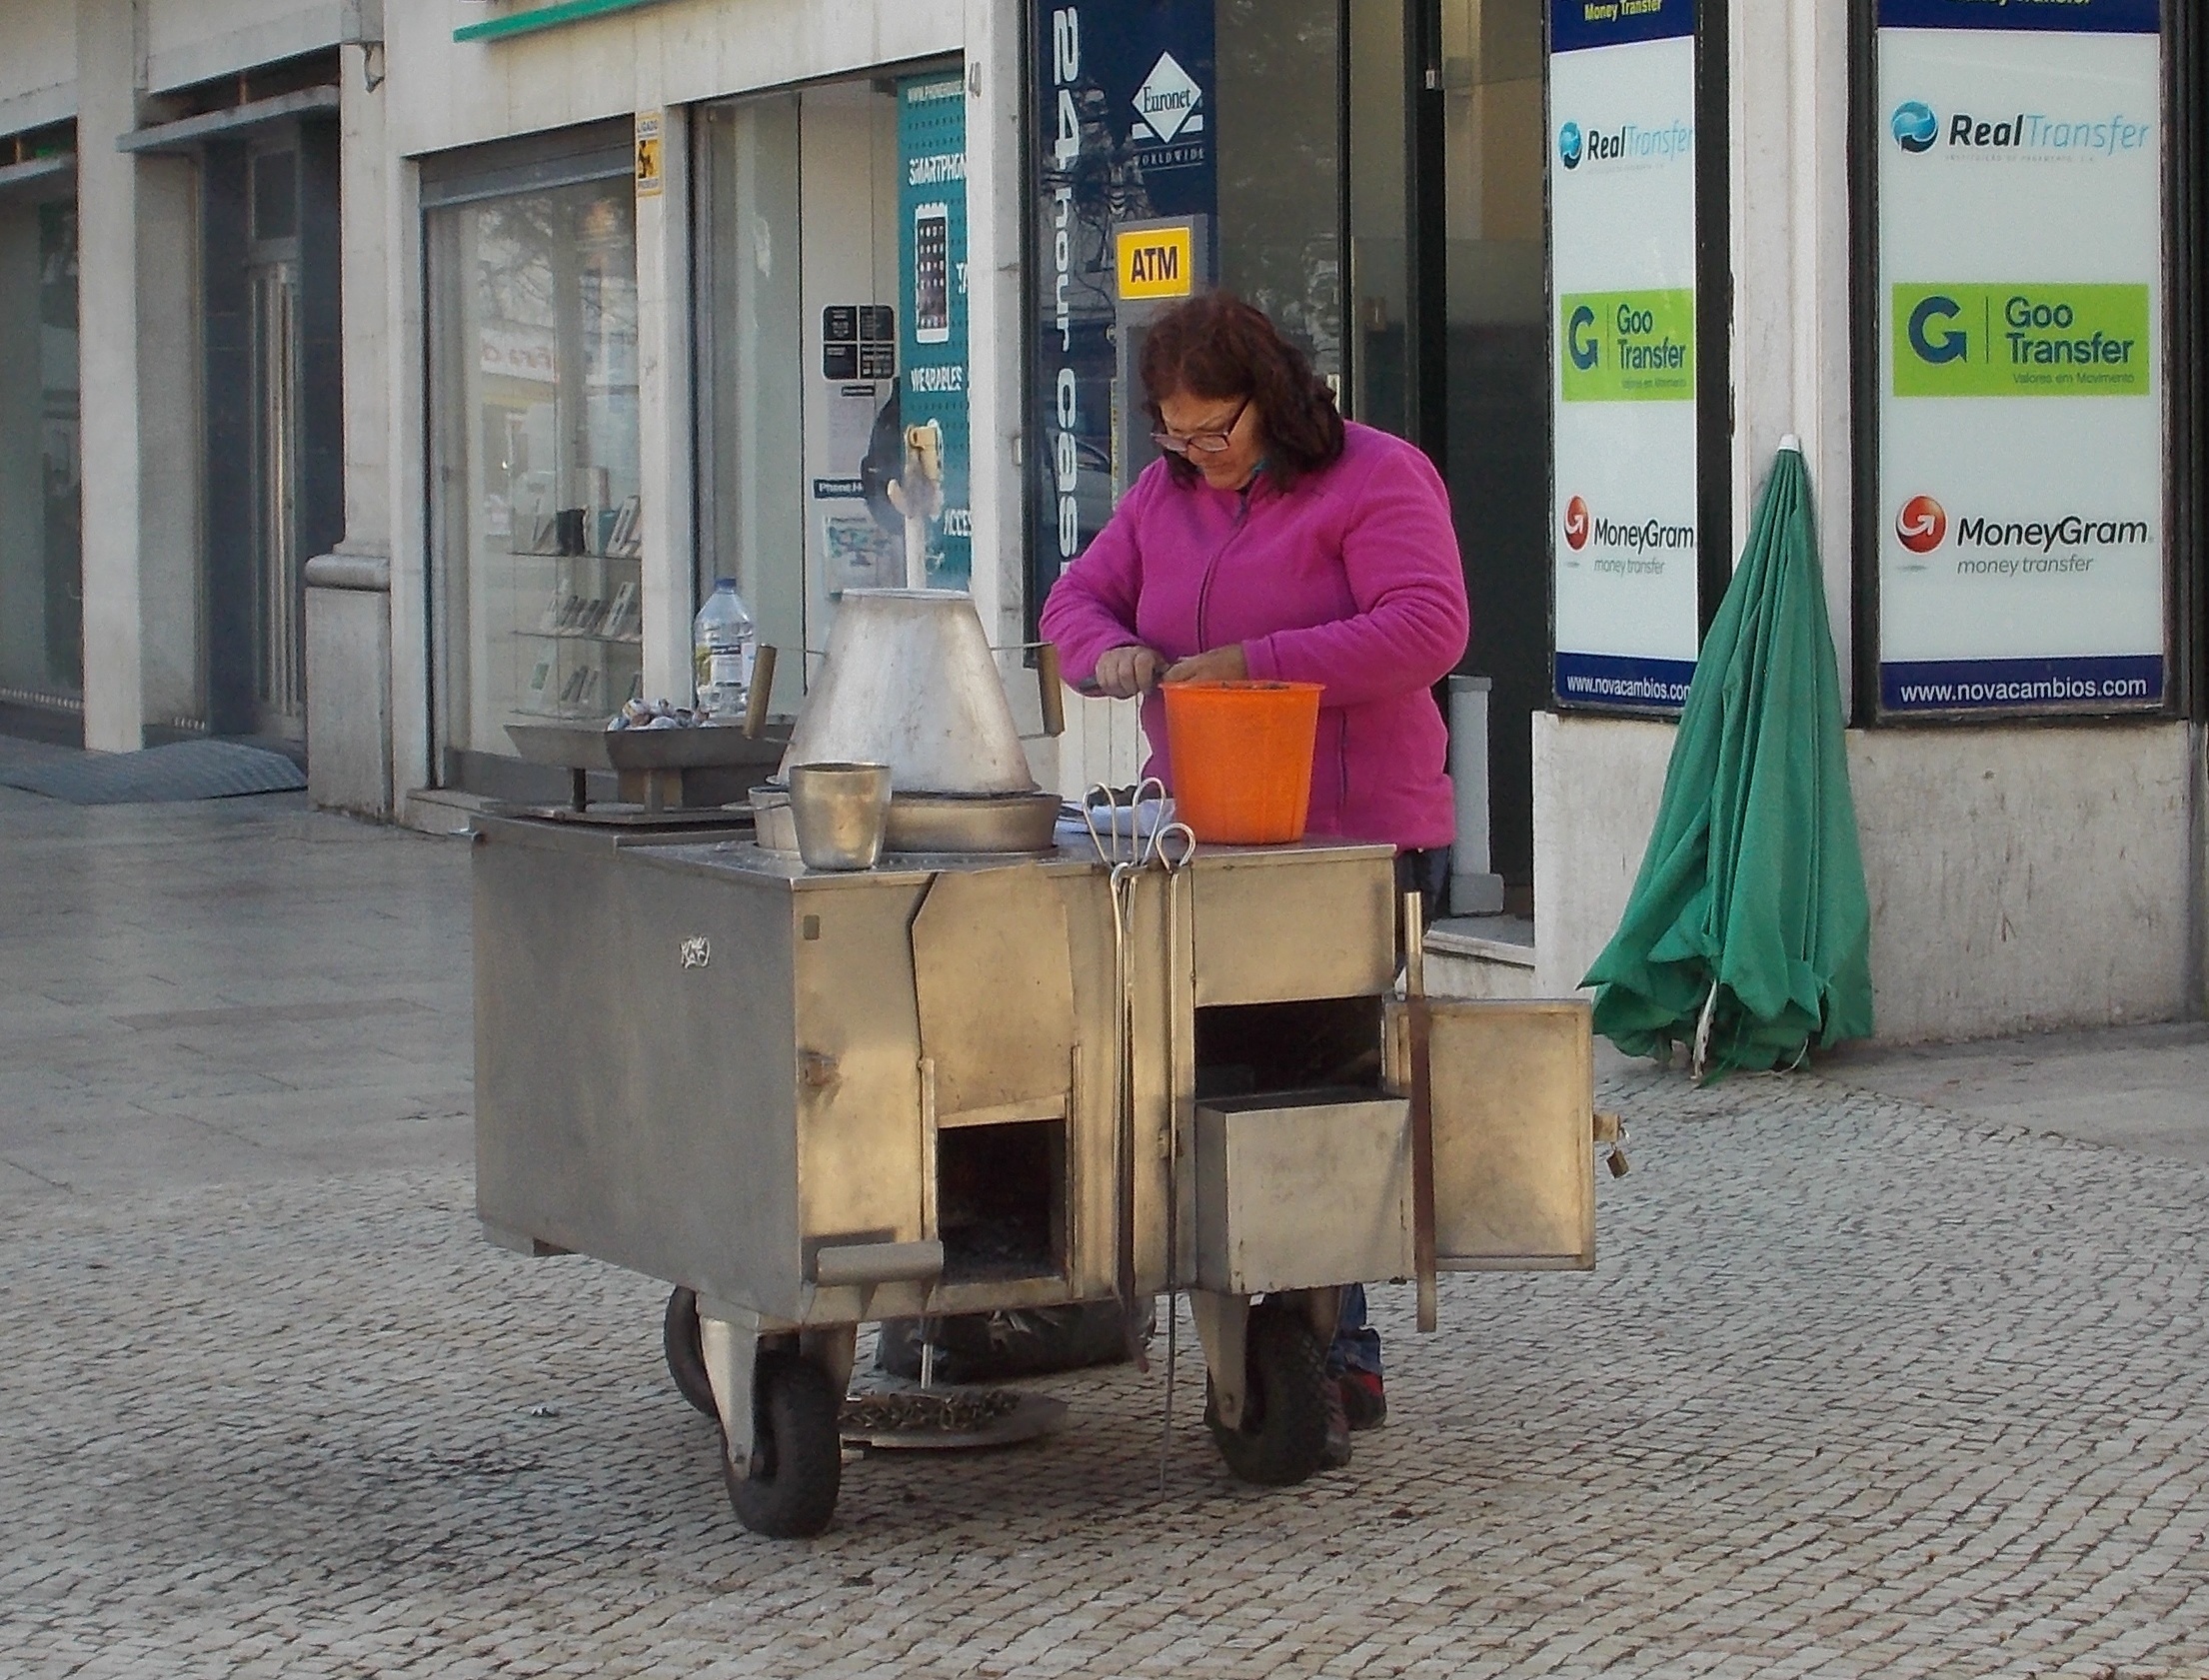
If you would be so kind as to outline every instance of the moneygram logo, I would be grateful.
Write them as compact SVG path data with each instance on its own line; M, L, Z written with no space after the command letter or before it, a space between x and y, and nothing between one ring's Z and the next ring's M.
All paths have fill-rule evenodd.
M1898 539L1906 549L1915 554L1926 554L1937 548L1945 538L1948 525L1947 516L1941 504L1930 496L1919 495L1904 504L1897 517L1895 528Z
M1584 145L1582 132L1575 122L1567 122L1559 129L1558 146L1561 161L1567 170L1576 169L1582 160Z
M1594 549L1591 562L1594 572L1624 575L1663 575L1673 554L1692 553L1697 539L1693 526L1651 519L1629 523L1597 516L1581 495L1573 495L1562 512L1562 534L1567 547L1575 553Z
M1937 116L1930 106L1918 101L1907 101L1897 107L1892 115L1891 128L1895 139L1905 152L1922 153L1930 149L1938 139L1939 125Z
M2093 560L2077 551L2150 544L2154 537L2148 520L2066 514L2023 520L1961 515L1952 522L1941 502L1928 495L1917 495L1904 504L1896 517L1895 536L1912 554L1925 555L1941 547L1952 531L1959 572L2036 575L2088 571ZM1981 556L1964 555L1971 550L2008 552Z

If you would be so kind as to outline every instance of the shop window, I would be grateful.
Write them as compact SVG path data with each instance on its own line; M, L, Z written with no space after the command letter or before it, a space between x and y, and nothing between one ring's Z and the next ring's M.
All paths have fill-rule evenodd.
M957 65L881 81L845 82L709 108L702 125L699 586L733 575L770 645L823 650L837 603L847 589L907 586L966 588L972 572L968 464L965 80ZM803 661L791 661L778 710L795 707Z
M297 153L288 149L259 153L251 159L252 238L257 241L277 241L293 239L298 231Z
M0 200L0 703L67 708L81 692L83 615L79 493L80 459L77 300L77 216L73 202Z
M1216 0L1213 21L1217 78L1218 283L1264 310L1307 354L1321 377L1336 381L1342 370L1342 287L1339 201L1331 189L1339 174L1339 24L1336 0Z
M805 545L803 301L800 286L800 100L794 94L711 109L704 124L709 237L703 259L713 302L702 314L700 338L708 400L702 404L700 449L708 493L702 522L701 595L717 577L734 576L767 645L799 650L805 645Z
M504 193L433 209L428 218L432 350L433 560L445 781L467 781L482 773L470 756L511 756L508 725L545 720L601 720L641 690L641 534L647 516L640 494L635 203L626 170L621 176Z

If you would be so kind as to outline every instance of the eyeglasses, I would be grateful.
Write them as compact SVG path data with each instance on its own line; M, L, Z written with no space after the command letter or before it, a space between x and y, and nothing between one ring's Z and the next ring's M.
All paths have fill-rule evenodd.
M1231 435L1251 400L1246 396L1222 427L1181 436L1154 430L1150 435L1152 442L1161 450L1185 457L1191 453L1214 455L1226 451L1231 445Z

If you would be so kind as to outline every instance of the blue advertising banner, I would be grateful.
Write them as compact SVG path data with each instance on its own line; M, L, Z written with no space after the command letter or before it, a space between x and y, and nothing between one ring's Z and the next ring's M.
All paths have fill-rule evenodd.
M901 321L899 325L902 423L908 429L933 426L941 439L942 507L928 522L928 587L967 589L972 567L968 369L966 86L962 72L940 73L899 80Z
M2104 657L1891 662L1881 665L1882 703L1888 712L1905 713L2005 708L2030 711L2077 707L2098 708L2150 706L2163 700L2165 664L2159 656Z
M1878 22L1881 28L1964 29L2073 33L2154 34L2160 30L2160 0L1879 0Z
M1031 619L1066 566L1081 554L1111 513L1115 494L1114 423L1120 405L1139 399L1115 388L1116 234L1123 226L1214 215L1216 198L1213 0L1038 0L1033 12L1036 240L1029 267L1034 283L1031 491Z
M1550 51L1557 54L1605 46L1691 36L1694 30L1694 0L1552 0Z
M1582 707L1662 710L1676 712L1683 708L1695 669L1695 661L1611 657L1559 651L1555 656L1555 694L1562 704Z

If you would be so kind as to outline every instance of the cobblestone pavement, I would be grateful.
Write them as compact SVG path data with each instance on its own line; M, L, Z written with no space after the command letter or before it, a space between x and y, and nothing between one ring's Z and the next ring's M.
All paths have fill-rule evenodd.
M1405 1291L1378 1290L1394 1414L1345 1471L1281 1493L1230 1484L1197 1425L1198 1383L1183 1382L1165 1492L1156 1489L1161 1385L1123 1372L1063 1383L1077 1426L1043 1445L932 1463L879 1455L850 1465L837 1527L812 1544L766 1543L738 1529L718 1481L714 1430L674 1396L659 1362L657 1287L583 1258L523 1261L478 1239L467 1167L467 914L463 847L304 814L294 802L81 812L0 797L0 1675L2200 1675L2209 1663L2203 1216L2209 1170L2017 1131L1809 1078L1737 1080L1708 1093L1646 1071L1610 1081L1634 1124L1637 1172L1600 1190L1602 1262L1595 1275L1446 1278L1439 1336L1412 1335Z

